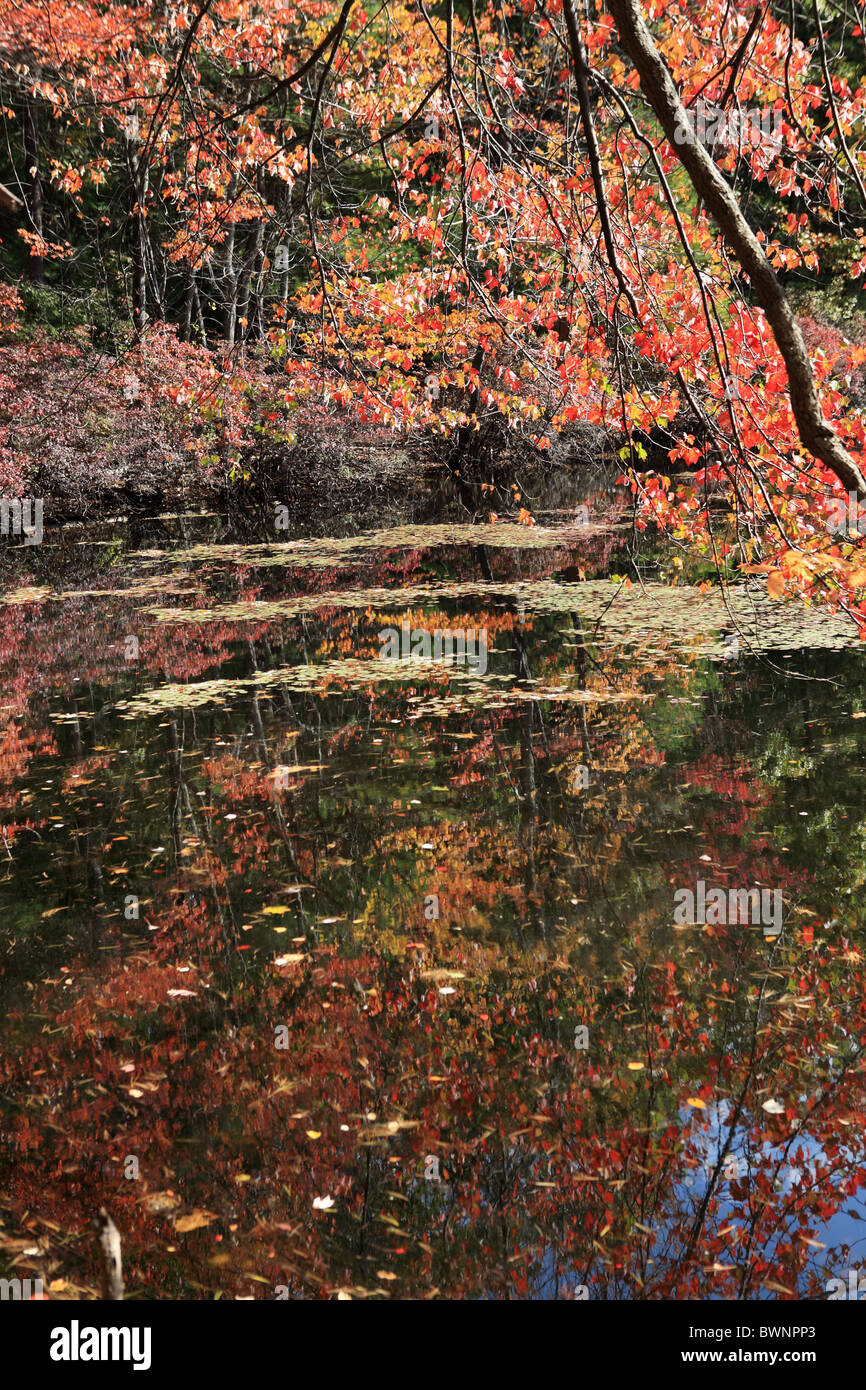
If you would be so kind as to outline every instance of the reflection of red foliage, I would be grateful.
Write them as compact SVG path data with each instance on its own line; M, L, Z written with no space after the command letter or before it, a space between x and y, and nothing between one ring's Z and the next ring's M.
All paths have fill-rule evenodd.
M557 709L538 729L521 708L485 711L472 737L450 739L413 715L408 692L346 691L336 677L327 703L238 701L229 711L162 714L134 725L134 760L98 711L108 692L201 674L271 650L292 661L293 622L144 623L122 591L107 599L13 605L4 631L3 670L14 709L0 740L0 770L13 826L37 819L19 786L36 759L64 754L62 793L68 855L28 842L28 860L65 877L60 914L39 922L48 952L4 1020L0 1072L10 1169L6 1230L28 1233L37 1219L77 1233L107 1200L123 1234L131 1291L165 1297L259 1293L286 1283L297 1296L396 1294L517 1297L591 1281L602 1296L689 1297L755 1295L765 1278L787 1289L802 1281L816 1224L845 1205L865 1173L861 1086L853 1068L828 1082L827 1056L866 1031L866 1008L850 942L792 928L782 943L789 1000L771 999L762 933L712 929L675 951L662 899L672 863L654 860L656 900L635 893L623 914L622 874L647 848L665 756L653 743L639 664L602 656L585 679L636 697L610 706ZM696 788L704 838L722 862L706 878L736 885L770 877L789 895L808 901L809 879L768 854L763 823L772 795L746 758L708 754L671 773ZM739 1105L738 1143L810 1143L819 1156L817 1176L783 1201L764 1155L748 1185L717 1177L701 1221L683 1173L702 1160L711 1126ZM303 619L307 649L346 641L357 615L333 608ZM341 748L361 777L399 770L382 801L329 774ZM425 799L430 744L449 760L431 776L450 813L433 815ZM573 795L564 780L589 747L599 777ZM244 599L270 596L269 581L250 570L233 576ZM303 769L280 791L270 774L289 751ZM545 670L574 672L577 656L545 645ZM199 1208L208 1224L177 1232L171 1214ZM122 640L131 628L140 635L139 661L129 670ZM653 661L689 691L688 663ZM590 1025L589 1051L575 1053L575 1024ZM127 1154L140 1159L140 1180L120 1177ZM127 893L143 897L138 919L123 915ZM93 1282L89 1240L73 1245ZM425 894L438 894L439 919L425 919ZM407 796L410 760L426 786ZM368 757L370 728L383 730L375 761ZM438 1185L423 1176L431 1156L441 1163ZM67 1243L54 1250L64 1272L74 1261ZM309 571L278 578L294 594ZM47 722L61 705L80 725ZM781 1115L761 1109L768 1094L783 1099ZM539 932L539 907L555 922L555 932ZM288 1048L274 1045L279 1026L288 1027Z

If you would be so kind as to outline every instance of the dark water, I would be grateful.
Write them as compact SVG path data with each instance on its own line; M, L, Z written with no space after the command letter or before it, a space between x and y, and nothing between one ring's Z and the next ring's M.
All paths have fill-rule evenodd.
M702 591L672 551L634 550L622 503L608 489L581 499L562 485L531 527L467 517L455 499L434 518L354 518L327 542L260 527L241 542L216 518L46 537L40 549L4 554L0 801L0 1002L3 1014L0 1119L0 1274L42 1275L54 1298L85 1297L96 1285L91 1219L105 1203L122 1233L128 1296L139 1298L817 1298L863 1262L866 800L866 664L843 624L813 612L770 609L760 593ZM384 632L413 632L473 631L469 663L383 660ZM724 908L699 910L713 888L724 890ZM577 500L588 503L591 525L574 524Z

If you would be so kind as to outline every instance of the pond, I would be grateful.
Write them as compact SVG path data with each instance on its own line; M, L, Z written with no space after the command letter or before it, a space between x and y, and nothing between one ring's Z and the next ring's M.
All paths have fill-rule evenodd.
M862 938L866 860L866 661L843 617L770 603L759 587L719 586L646 537L635 543L624 498L599 481L561 483L531 503L536 525L465 509L458 495L404 513L348 518L324 539L313 523L233 527L214 515L45 533L42 546L3 550L0 868L0 1273L41 1275L53 1299L87 1297L97 1283L92 1219L104 1204L119 1227L131 1299L734 1299L824 1297L863 1262L865 1004Z

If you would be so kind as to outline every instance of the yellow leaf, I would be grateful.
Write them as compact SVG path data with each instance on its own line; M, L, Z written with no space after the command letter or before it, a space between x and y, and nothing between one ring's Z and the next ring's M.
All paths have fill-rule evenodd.
M628 1062L628 1069L635 1071L644 1070L645 1064L641 1062Z
M195 1209L190 1213L175 1220L175 1229L180 1233L186 1233L206 1226L216 1219L215 1215L201 1209Z
M685 1103L691 1107L698 1109L706 1109L706 1104L701 1098L688 1098Z

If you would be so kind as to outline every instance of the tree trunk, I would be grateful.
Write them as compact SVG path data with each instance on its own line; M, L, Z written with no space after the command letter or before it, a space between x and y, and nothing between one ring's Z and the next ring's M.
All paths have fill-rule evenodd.
M184 317L182 333L182 340L187 342L191 340L191 333L192 313L194 301L194 277L193 272L190 272L184 303Z
M228 224L224 249L223 274L223 335L230 349L234 345L237 305L238 270L235 264L236 222L232 221ZM228 198L229 206L233 204L237 188L237 177L233 176L229 185Z
M127 150L130 174L130 185L131 201L133 283L132 288L133 324L137 336L143 330L147 322L147 235L144 212L144 204L147 188L147 170L142 173L134 135L127 135Z
M264 230L264 225L260 222L256 227L242 273L242 287L238 302L237 319L246 321L241 325L241 338L249 339L253 337L253 324L256 302L252 286L257 269L261 265ZM254 308L251 314L251 302Z
M43 192L39 161L39 138L38 115L35 97L26 96L24 104L23 137L24 145L25 175L24 186L26 190L27 208L31 228L41 238L43 234ZM27 271L28 277L33 283L43 284L45 279L43 257L30 255Z

